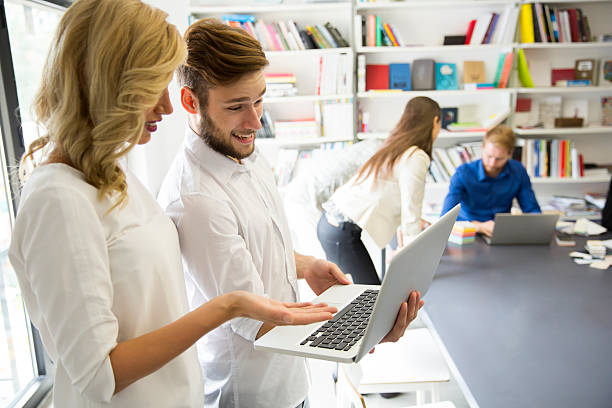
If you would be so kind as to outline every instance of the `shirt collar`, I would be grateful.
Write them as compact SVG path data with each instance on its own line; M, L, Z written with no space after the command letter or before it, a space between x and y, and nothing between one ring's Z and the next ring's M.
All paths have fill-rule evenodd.
M185 140L185 148L194 158L202 169L214 172L214 175L223 182L228 182L235 173L247 173L251 171L254 162L257 158L259 153L257 149L248 157L242 160L242 165L232 159L214 150L198 135L187 125Z
M488 177L485 172L483 164L482 159L480 159L478 165L478 181L482 181L481 182L487 178L494 179L501 179L507 177L509 174L509 164L510 160L508 160L508 161L504 167L499 175L495 178Z

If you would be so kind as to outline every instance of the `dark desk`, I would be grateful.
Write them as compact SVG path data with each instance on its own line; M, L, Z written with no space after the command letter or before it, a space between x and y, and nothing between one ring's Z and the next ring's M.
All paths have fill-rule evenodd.
M604 271L573 263L567 254L573 250L582 250L585 240L577 237L577 247L558 247L554 242L549 246L488 246L479 239L470 246L447 248L430 289L425 298L427 312L458 369L481 408L517 408L612 407L612 268ZM595 239L611 239L611 234Z

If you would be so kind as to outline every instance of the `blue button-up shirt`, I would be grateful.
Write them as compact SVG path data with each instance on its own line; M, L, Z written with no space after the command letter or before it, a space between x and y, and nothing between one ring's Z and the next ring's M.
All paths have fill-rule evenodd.
M482 222L494 219L496 213L509 213L515 196L523 212L528 213L537 213L541 212L531 185L529 177L524 167L520 162L510 159L502 171L495 179L486 175L481 159L459 166L450 181L449 191L445 199L442 214L446 213L457 204L461 203L461 210L457 220L473 220Z

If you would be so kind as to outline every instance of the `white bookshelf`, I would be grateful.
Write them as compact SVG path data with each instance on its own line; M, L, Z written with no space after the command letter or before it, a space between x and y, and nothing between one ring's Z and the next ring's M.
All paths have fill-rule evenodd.
M599 84L593 86L573 87L553 87L551 83L551 69L574 68L575 60L580 59L592 58L598 63L603 58L612 57L612 42L596 42L562 43L517 43L516 49L524 51L535 88L523 88L515 75L517 97L532 99L532 105L544 102L554 97L560 97L563 104L584 101L588 109L584 127L577 128L527 129L514 128L519 137L543 139L571 139L579 152L583 154L585 163L611 164L609 149L612 127L601 126L601 97L612 96L612 87ZM560 0L548 3L556 7L567 8L578 7L588 17L592 35L596 38L602 34L610 32L610 16L612 16L612 1L601 1L597 0L579 1ZM609 177L586 177L581 179L565 179L541 181L535 186L536 191L550 188L554 194L555 185L569 194L579 192L584 188L591 188L595 191L606 191ZM601 67L596 66L595 79L599 80ZM516 123L519 113L512 118L512 123Z
M208 6L192 5L190 9L191 13L198 16L222 14L258 14L279 13L291 15L293 19L296 13L307 12L312 12L315 6L318 11L329 12L351 12L351 4L348 0L343 2L311 3L293 3L289 2L277 4L254 4L234 5L230 4L224 5L214 5Z
M484 136L485 132L477 131L460 131L452 132L443 130L438 134L438 139L445 140L460 140L462 139L479 140ZM357 133L357 139L361 140L372 139L385 139L390 134L387 132L367 132L363 133Z
M518 48L527 49L555 49L559 50L562 49L566 49L575 51L592 48L599 49L599 48L606 49L612 49L612 42L588 42L584 43L519 43L515 46Z
M357 47L357 52L363 54L394 54L417 53L450 53L455 52L466 53L464 52L475 53L483 51L495 51L502 52L510 50L513 46L506 44L486 44L482 45L443 45L421 46L382 47L373 47L367 46Z
M610 176L592 176L594 177L566 178L533 177L530 179L532 184L537 185L555 186L556 185L573 185L589 184L610 183ZM427 185L433 188L440 189L448 189L450 183L446 182L428 182Z
M363 99L394 99L396 98L409 100L417 96L426 96L435 99L438 97L451 96L455 97L470 96L503 95L508 96L514 93L514 90L510 89L495 89L467 90L460 89L458 90L436 90L414 91L388 91L382 90L361 92L357 94L357 97Z
M258 146L268 147L266 146L284 147L307 146L309 147L316 146L328 143L349 142L353 142L353 137L347 138L340 137L336 138L332 137L315 137L311 138L259 138L257 141Z
M284 57L293 57L300 56L317 57L321 55L332 54L346 54L344 53L352 54L352 48L348 47L342 47L338 48L316 49L297 50L275 51L265 51L266 56L267 58Z
M285 0L277 4L265 4L252 0L236 0L229 2L218 0L191 0L190 12L193 18L213 17L221 19L224 14L250 14L268 24L275 22L292 20L303 30L309 25L331 23L350 45L349 47L296 50L266 50L265 54L270 63L265 72L272 73L292 73L296 79L297 95L284 97L264 96L264 108L269 114L273 121L288 121L310 119L316 119L322 122L324 106L330 103L341 102L354 106L354 93L352 84L354 68L354 48L351 43L353 36L352 32L353 4L351 0L326 2L308 2L300 0ZM350 86L347 92L320 95L317 89L320 59L335 55L346 55L350 63L347 69L350 74ZM286 138L272 139L258 138L257 143L270 163L274 165L280 148L302 148L309 149L327 143L354 141L354 133L350 137L327 135L320 137ZM355 123L354 109L352 109L350 122Z
M529 136L537 137L544 136L549 136L553 135L558 136L585 135L612 135L612 126L587 126L589 127L571 128L543 128L527 129L515 128L515 134L520 137Z
M450 0L446 1L440 0L434 0L430 1L426 0L411 0L407 1L398 1L394 2L388 1L378 1L371 3L357 3L355 9L358 11L369 10L396 10L420 8L445 7L459 8L460 7L471 7L477 4L479 6L504 5L517 3L513 1L503 0Z
M562 4L573 3L577 4L592 3L608 3L611 1L609 0L554 0L556 1L546 2L548 4ZM526 3L531 3L528 1L520 1L521 4Z
M191 14L195 17L211 16L220 18L222 14L249 13L267 22L292 19L301 26L331 22L351 45L346 48L293 51L265 51L270 63L269 72L293 72L297 79L299 95L290 97L266 97L264 104L275 120L291 120L314 116L314 109L320 104L335 100L351 100L356 114L358 108L369 112L368 133L360 133L356 122L354 141L372 138L384 139L400 117L406 102L416 96L429 96L443 107L456 107L464 105L475 105L482 109L493 106L509 107L513 113L517 98L544 98L560 95L563 99L584 98L589 99L589 109L596 109L596 102L603 96L612 95L612 87L595 86L562 88L550 86L550 69L569 67L579 58L599 58L612 56L612 43L604 42L574 43L521 43L518 32L519 22L517 18L515 35L510 41L500 44L443 46L442 42L444 35L464 35L469 21L488 11L500 13L507 7L518 8L527 1L511 0L418 0L363 2L358 1L322 2L306 2L302 0L286 0L279 4L263 4L248 0L203 5L192 0ZM364 55L368 64L410 63L419 58L432 58L437 62L456 63L459 90L439 90L396 92L357 92L357 77L351 94L317 96L315 88L317 65L319 56L339 53L351 55L353 73L358 55ZM586 162L609 164L609 144L612 128L599 125L597 115L591 115L588 126L582 128L528 129L515 128L517 136L523 138L568 138L575 141ZM484 61L487 81L493 82L500 53L514 52L513 70L506 89L463 90L463 61ZM398 47L367 47L362 44L362 27L355 22L358 15L364 18L371 14L379 15L382 21L390 23L399 30L402 38L410 46ZM610 17L612 13L612 0L567 1L558 0L547 4L562 7L580 7L589 18L592 34L596 36L610 31ZM257 139L262 147L303 146L307 147L322 143L347 141L347 138L322 137L314 139L271 140ZM479 140L483 136L483 132L441 132L435 146L447 146L465 141ZM536 87L530 88L522 87L516 74L517 53L519 49L525 52ZM608 182L603 178L534 180L535 186L560 185L569 188L582 183L586 186ZM506 122L513 125L514 113Z
M517 93L522 94L548 94L552 95L583 94L608 94L612 95L612 87L600 86L583 86L561 87L554 87L550 86L550 87L517 88Z
M572 178L556 178L536 177L532 177L531 180L532 184L577 184L600 183L608 183L610 180L610 176L592 176L594 177L584 176L586 177Z
M596 110L599 98L606 95L612 96L612 88L598 86L563 88L550 86L550 76L533 74L536 88L523 88L516 74L517 56L519 48L524 51L531 66L542 64L549 73L552 67L573 67L575 59L592 57L599 58L612 55L612 43L597 42L583 43L520 43L518 18L514 39L504 44L441 46L444 35L464 34L470 20L485 12L499 12L508 6L519 8L525 1L435 1L412 0L401 2L356 3L354 14L364 16L375 14L398 29L402 38L412 45L403 47L368 47L361 44L362 28L355 22L355 55L365 55L366 64L411 63L416 58L431 58L438 62L456 63L459 91L358 92L356 100L359 107L369 113L368 133L357 133L357 139L384 138L397 121L406 102L413 97L422 95L435 99L443 108L467 104L509 106L514 113L517 98L545 98L560 95L563 99L589 98L589 109ZM609 150L612 127L600 126L600 115L590 114L590 125L582 128L542 129L515 129L519 138L557 138L572 139L588 163L611 164ZM467 91L462 89L462 65L465 60L481 60L485 62L487 80L493 82L499 54L504 52L514 52L513 70L507 89L481 90ZM610 177L600 177L549 179L532 178L536 194L551 195L560 188L565 192L578 194L582 191L605 191ZM610 31L610 17L612 13L612 1L589 1L567 2L554 1L553 6L562 3L566 8L574 4L582 9L589 18L593 36ZM441 132L434 146L444 147L467 141L478 141L484 135L471 132ZM448 187L447 183L428 183L426 195L442 199ZM403 27L414 27L418 32L407 30ZM512 125L514 114L506 122Z
M339 94L335 95L302 95L282 97L264 97L264 104L283 104L297 102L329 101L338 100L344 100L353 98L353 94Z

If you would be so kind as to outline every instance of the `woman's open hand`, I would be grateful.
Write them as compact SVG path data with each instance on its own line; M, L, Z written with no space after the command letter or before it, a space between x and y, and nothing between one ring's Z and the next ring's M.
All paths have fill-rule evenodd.
M237 316L246 317L277 325L302 325L331 319L333 314L337 312L337 308L329 306L325 303L313 304L309 302L296 303L288 302L281 302L244 291L237 291L233 293L236 298L234 304L237 309Z

